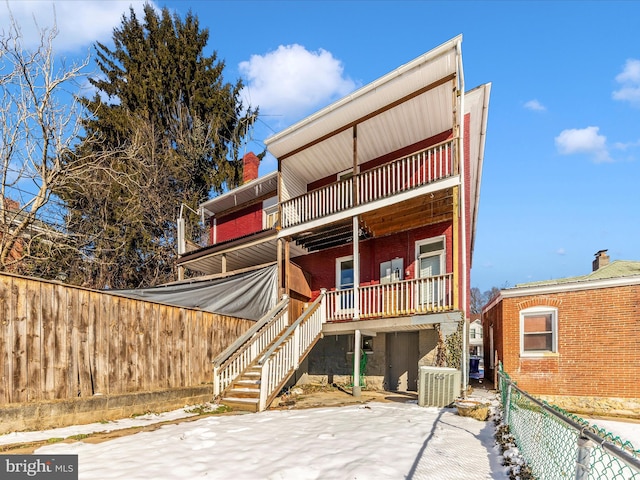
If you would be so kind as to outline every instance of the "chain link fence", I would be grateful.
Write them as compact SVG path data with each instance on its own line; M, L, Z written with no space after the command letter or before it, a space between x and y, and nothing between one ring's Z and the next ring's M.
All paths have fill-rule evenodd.
M508 426L522 455L530 468L534 477L541 480L569 479L582 480L640 480L640 450L634 449L633 445L577 416L535 398L518 388L499 364L498 381L503 413L503 423Z

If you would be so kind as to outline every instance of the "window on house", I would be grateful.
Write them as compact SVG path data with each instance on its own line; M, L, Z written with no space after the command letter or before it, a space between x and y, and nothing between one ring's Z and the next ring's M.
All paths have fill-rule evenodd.
M475 339L476 337L476 331L472 329L471 329L469 333L470 333L470 337L471 339Z
M275 227L278 220L278 207L277 198L275 196L263 201L263 229L269 229Z
M369 354L373 353L373 345L374 337L362 334L361 337L361 350L365 353ZM348 353L352 354L354 349L355 337L354 333L353 335L349 335L349 349Z
M533 307L520 311L520 318L521 353L524 355L531 355L551 353L557 353L557 309L548 307Z
M417 266L416 270L417 277L427 279L438 276L444 273L445 247L445 237L437 237L430 239L416 242L416 254ZM421 283L420 290L420 304L442 304L444 292L437 281L426 280Z
M354 305L353 299L354 277L354 265L353 256L348 256L344 257L340 257L336 259L336 286L337 290L347 290L338 294L338 308L341 310L353 309Z

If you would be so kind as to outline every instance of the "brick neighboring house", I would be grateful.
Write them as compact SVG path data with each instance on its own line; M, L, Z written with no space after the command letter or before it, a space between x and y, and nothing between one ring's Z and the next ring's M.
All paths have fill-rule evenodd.
M5 232L9 233L13 231L17 220L20 220L21 214L20 205L17 201L4 197L6 198L0 199L3 201L2 210L2 218L0 218L0 241L1 243ZM8 255L6 271L15 271L19 268L20 261L24 253L24 238L19 238L11 250Z
M602 413L640 416L640 383L638 376L640 369L640 261L610 261L605 249L596 254L592 272L583 276L522 284L512 288L501 290L500 295L483 308L483 320L485 339L485 366L488 375L493 376L495 367L494 356L502 363L504 370L525 391L569 410L581 413Z
M490 83L466 91L463 76L460 35L264 141L269 151L278 161L278 171L261 178L248 179L244 185L200 205L210 229L209 244L188 252L182 251L177 266L214 278L273 262L278 266L278 290L289 298L288 323L320 317L315 332L299 334L310 339L304 352L285 355L295 360L293 381L349 383L363 374L366 387L416 391L419 366L442 363L444 348L458 348L452 367L467 373L468 353L462 339L468 321L470 305L470 272L478 208L490 90ZM254 385L266 386L266 359L276 353L267 351L236 367L226 367L246 354L234 353L218 367L214 383L224 397L226 389L238 387L235 402ZM236 380L222 371L246 372ZM278 366L281 371L291 374L290 366ZM249 375L248 368L264 368ZM275 391L282 384L274 381Z

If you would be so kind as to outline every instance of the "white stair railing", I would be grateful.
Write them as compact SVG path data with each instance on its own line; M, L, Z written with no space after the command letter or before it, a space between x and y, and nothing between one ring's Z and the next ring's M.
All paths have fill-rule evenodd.
M245 371L248 366L288 327L288 313L289 297L285 295L279 303L244 334L231 345L213 361L214 371L214 395L218 396L241 374Z
M325 301L326 291L322 290L320 295L270 348L257 363L262 367L260 391L259 411L263 411L267 406L271 398L279 391L290 376L299 366L299 362L304 358L321 334L323 324L326 320L326 314Z

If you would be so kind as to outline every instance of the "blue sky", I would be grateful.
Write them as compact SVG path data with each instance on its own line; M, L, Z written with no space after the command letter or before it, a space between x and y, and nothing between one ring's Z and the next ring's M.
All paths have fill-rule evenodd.
M244 79L247 97L262 113L246 149L261 152L265 138L355 89L370 82L461 33L466 88L493 82L471 283L483 291L525 282L587 274L596 251L608 248L611 259L640 260L640 37L638 33L640 2L632 1L477 1L459 2L415 1L360 1L252 1L171 1L154 5L166 6L183 16L189 8L210 31L209 45L226 64L225 80ZM23 28L26 40L33 38L32 11L42 26L50 25L54 3L60 35L54 48L68 59L86 54L94 40L109 42L111 33L130 3L138 10L142 2L96 1L9 1L10 7ZM261 175L272 171L276 164L268 157L261 166ZM6 5L0 8L0 28L6 25Z

